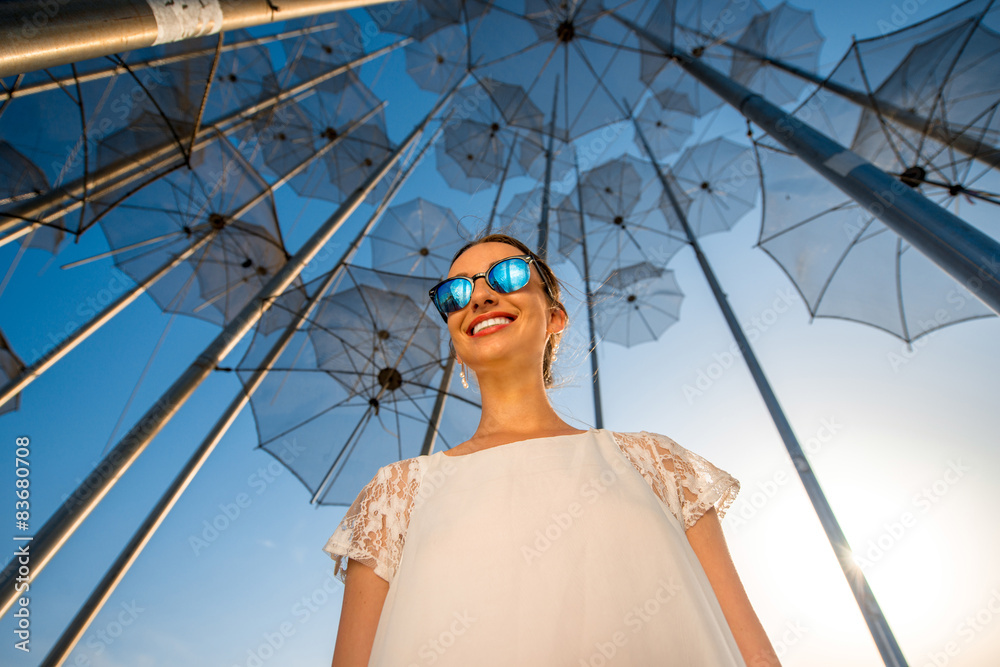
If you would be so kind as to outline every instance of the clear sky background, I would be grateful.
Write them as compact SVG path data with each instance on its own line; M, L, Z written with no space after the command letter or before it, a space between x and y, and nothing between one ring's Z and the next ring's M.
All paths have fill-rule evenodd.
M1000 532L989 512L999 504L1000 365L1000 323L993 317L944 328L909 348L885 332L842 320L810 320L805 305L779 267L755 246L760 224L759 206L730 232L704 238L704 249L740 321L757 330L753 346L855 553L866 559L864 572L911 666L992 667L1000 654ZM347 508L310 506L308 490L259 449L252 415L245 409L93 624L68 663L106 667L159 665L238 666L328 664L333 650L343 590L322 547ZM602 344L599 351L606 429L661 431L739 478L743 490L723 523L732 554L754 605L785 666L878 665L879 656L819 523L742 359L729 360L732 339L689 248L670 260L685 295L681 319L656 342L628 348ZM165 314L148 298L142 298L25 390L20 411L0 417L0 442L7 454L0 476L1 505L13 514L14 438L31 436L32 526L37 527L219 331L204 321ZM11 617L0 619L0 664L22 666L39 662L240 386L232 374L216 373L204 383L32 585L32 653L14 650ZM108 249L96 229L55 258L35 248L24 253L0 296L0 327L25 361L34 361L94 301L122 289L120 274L107 260L64 272L58 266ZM952 4L932 1L846 0L837 3L799 2L813 9L826 40L819 70L825 74L846 50L852 34L872 37L884 24L917 22ZM571 423L591 425L588 359L568 353L559 362L564 386L551 394L554 405ZM487 216L493 192L458 199L442 187L429 160L396 198L399 204L419 195L448 202L469 221ZM280 201L286 237L293 252L327 208ZM196 550L190 541L243 493L251 500L208 545ZM392 138L400 140L420 115L398 99L387 110ZM374 88L382 95L404 84L396 58ZM995 211L980 203L973 212L998 236ZM716 376L698 397L683 392L703 373ZM0 268L15 262L17 248L0 247ZM345 248L350 228L331 243L334 257ZM572 284L580 281L568 264L555 269ZM739 125L722 120L723 133L738 139ZM241 343L224 364L234 365L246 347Z

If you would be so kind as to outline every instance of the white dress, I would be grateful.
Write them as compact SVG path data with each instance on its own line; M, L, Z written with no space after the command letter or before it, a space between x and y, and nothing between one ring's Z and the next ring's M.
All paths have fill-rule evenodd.
M335 559L337 576L344 580L347 557L369 566L389 584L368 667L439 666L599 667L603 666L746 667L724 615L685 533L712 505L721 518L740 490L738 480L663 435L592 430L582 434L525 440L453 457L440 452L385 465L361 492L324 548Z

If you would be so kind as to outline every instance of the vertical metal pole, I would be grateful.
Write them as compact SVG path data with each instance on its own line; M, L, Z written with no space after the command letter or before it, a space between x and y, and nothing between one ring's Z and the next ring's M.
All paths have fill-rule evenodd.
M276 297L282 294L403 155L462 82L464 78L444 96L398 148L371 175L306 242L222 331L108 454L48 520L32 541L32 581L36 578L55 554L166 424L216 366L257 322ZM0 574L0 614L7 611L19 595L17 588L17 561L13 558Z
M666 40L614 14L616 19L660 49L700 82L777 140L821 175L850 196L911 245L928 257L959 283L968 286L979 284L979 288L969 290L996 313L1000 314L1000 243L933 202L846 148L690 55L678 51Z
M511 143L510 150L503 170L489 218L487 225L486 232L488 234L492 233L493 223L499 203L503 188L515 151L519 134L515 131L514 137Z
M554 145L556 125L559 79L556 75L554 90L552 116L548 146L546 152L546 161L539 227L538 254L543 260L547 259L547 246L549 231L549 219L552 163L554 158Z
M593 395L595 419L595 428L602 429L603 425L602 400L601 400L596 333L596 328L594 318L594 293L591 287L591 281L582 192L578 160L574 155L574 166L576 171L578 207L580 222L581 233L580 237L583 257L583 268L590 340L590 352L593 380Z
M786 416L749 343L689 224L686 216L671 188L642 132L640 125L633 116L635 129L694 251L699 264L775 424L829 540L871 633L886 665L894 667L905 667L906 661L862 571L853 559L853 553Z
M421 455L428 455L432 453L434 448L445 403L449 391L456 358L450 354L444 368L444 372L429 422L424 441L421 451Z

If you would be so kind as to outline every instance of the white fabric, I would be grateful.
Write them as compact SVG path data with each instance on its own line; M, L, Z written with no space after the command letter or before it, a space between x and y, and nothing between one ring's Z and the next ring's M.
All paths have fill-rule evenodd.
M684 533L713 505L721 519L739 491L738 480L665 436L647 433L628 434L593 429L585 434L526 440L455 457L440 452L383 466L360 494L324 548L336 562L336 571L343 580L347 557L369 566L390 583L374 641L369 667L504 665L534 666L645 665L746 667L706 576Z

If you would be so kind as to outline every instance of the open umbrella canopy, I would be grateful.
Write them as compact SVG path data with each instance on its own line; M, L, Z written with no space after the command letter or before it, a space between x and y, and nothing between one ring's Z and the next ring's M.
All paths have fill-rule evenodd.
M638 344L655 340L680 319L680 309L683 296L672 271L645 262L618 269L601 284L594 294L596 305L595 323L603 340L630 347Z

